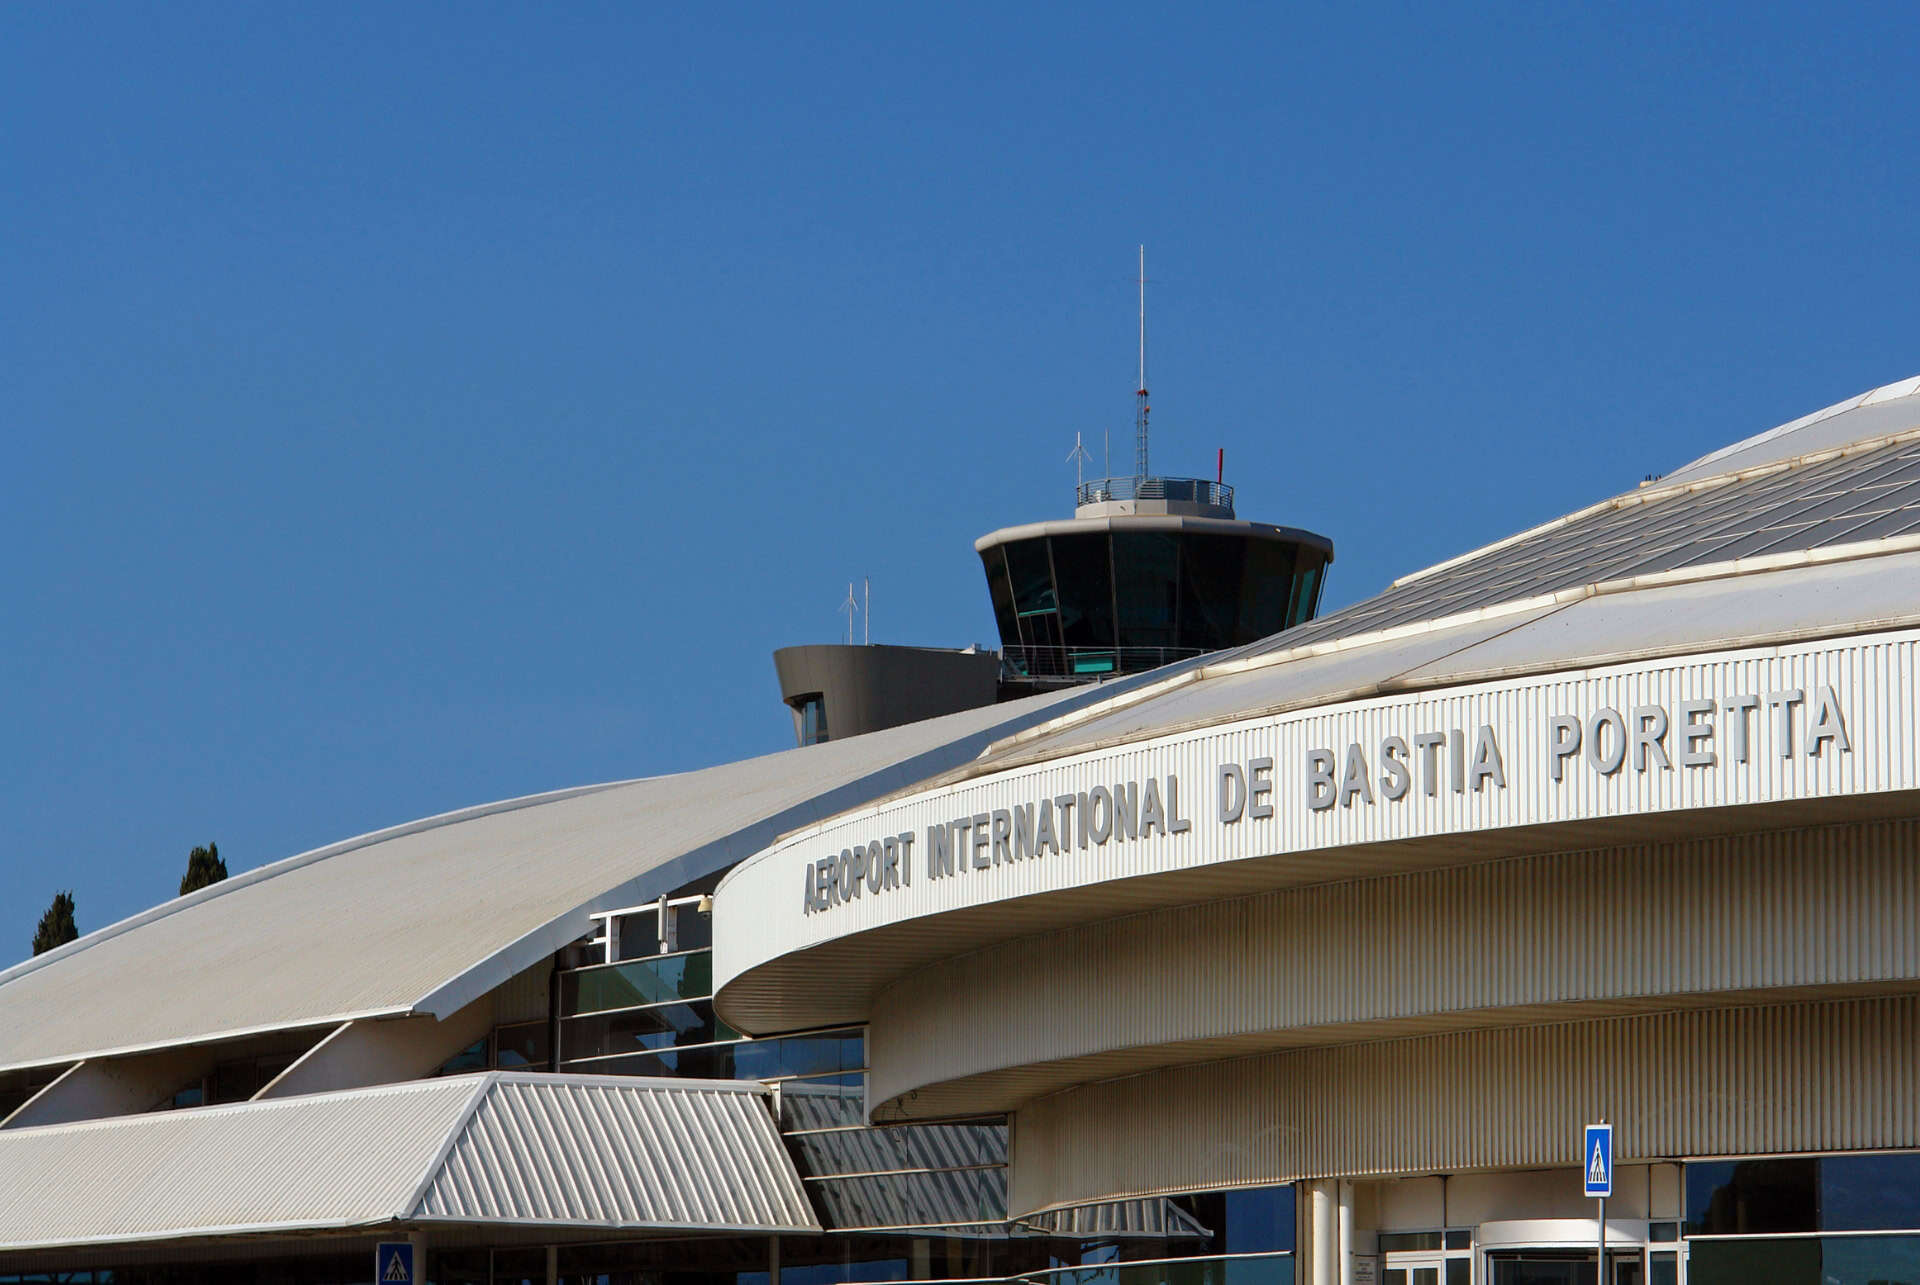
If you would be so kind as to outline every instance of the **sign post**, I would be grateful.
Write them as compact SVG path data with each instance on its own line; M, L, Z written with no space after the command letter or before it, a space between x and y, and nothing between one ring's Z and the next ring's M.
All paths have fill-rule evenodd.
M1597 1255L1596 1285L1607 1285L1605 1251L1605 1200L1611 1194L1613 1173L1613 1142L1611 1125L1604 1122L1585 1126L1582 1144L1585 1195L1597 1201L1598 1246Z

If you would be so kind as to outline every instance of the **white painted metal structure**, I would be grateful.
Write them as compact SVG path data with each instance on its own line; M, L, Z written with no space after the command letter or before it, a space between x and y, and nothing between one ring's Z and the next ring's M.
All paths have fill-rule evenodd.
M765 1088L731 1082L669 1081L494 1072L292 1099L7 1131L0 1143L0 1244L14 1251L264 1234L538 1227L548 1239L631 1230L817 1231L818 1226L774 1125Z
M1403 579L1374 599L1041 722L915 788L801 829L737 865L717 891L715 976L721 1016L748 1031L867 1021L874 1118L918 1121L1005 1110L1013 1118L1010 1204L1017 1215L1099 1201L1298 1181L1305 1279L1338 1280L1352 1257L1356 1206L1415 1176L1577 1166L1580 1124L1607 1117L1630 1168L1680 1157L1920 1148L1920 510L1920 378L1872 392L1706 457L1643 487ZM1504 1214L1541 1234L1583 1211L1546 1201ZM1366 1228L1394 1225L1378 1207L1359 1214Z

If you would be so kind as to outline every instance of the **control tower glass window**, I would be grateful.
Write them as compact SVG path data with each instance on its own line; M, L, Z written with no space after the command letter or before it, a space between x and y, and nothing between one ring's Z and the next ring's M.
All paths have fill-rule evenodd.
M1223 522L1204 530L1100 525L1011 539L980 550L1009 671L1018 680L1072 681L1109 673L1136 672L1199 654L1250 643L1310 619L1316 612L1328 550L1275 529Z

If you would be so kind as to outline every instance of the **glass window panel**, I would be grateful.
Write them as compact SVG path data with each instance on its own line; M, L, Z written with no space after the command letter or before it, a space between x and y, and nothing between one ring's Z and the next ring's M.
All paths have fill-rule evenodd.
M1809 1158L1774 1158L1769 1159L1691 1163L1685 1167L1688 1230L1695 1234L1737 1234L1818 1231L1818 1162Z
M1002 547L996 546L981 552L994 613L1003 646L1019 646L1022 641L1016 622L1011 585Z
M1381 1252L1406 1251L1429 1251L1441 1249L1443 1244L1442 1232L1437 1231L1409 1233L1383 1233L1378 1237Z
M1821 1285L1821 1242L1814 1238L1791 1239L1695 1240L1690 1247L1687 1274L1689 1285L1808 1285Z
M1291 1186L1275 1186L1224 1192L1223 1197L1224 1228L1218 1243L1221 1252L1231 1254L1289 1251L1294 1248L1295 1219L1294 1190Z
M1179 610L1180 646L1207 650L1219 650L1240 641L1251 641L1259 635L1242 638L1239 623L1248 541L1230 536L1191 534L1180 536L1182 546L1180 558L1181 577Z
M486 1069L489 1063L489 1038L484 1036L447 1060L435 1071L434 1075L452 1075Z
M1412 1285L1439 1285L1439 1267L1419 1267L1412 1270L1410 1280Z
M561 984L561 1013L572 1015L679 1000L711 998L711 952L703 950L684 954L651 957L610 966L563 973Z
M665 1005L642 1009L564 1018L561 1033L563 1053L568 1060L604 1055L710 1044L720 1038L709 1001Z
M1456 1229L1445 1232L1444 1239L1444 1245L1447 1250L1466 1250L1471 1248L1472 1231L1468 1229Z
M1920 1153L1830 1156L1818 1160L1820 1229L1824 1231L1894 1229L1920 1229Z
M1056 573L1062 638L1066 646L1078 648L1110 648L1115 645L1110 550L1106 533L1051 537L1053 564Z
M1042 537L1015 541L1003 546L1009 571L1016 615L1023 620L1039 614L1056 612L1058 607L1047 541Z
M981 1222L1002 1222L1007 1218L1005 1170L997 1169L949 1171L935 1174L907 1174L857 1178L839 1178L807 1183L808 1194L813 1197L829 1228L840 1229L957 1225Z
M794 705L799 717L799 739L802 746L823 743L830 740L823 694L813 693L800 698ZM621 954L624 959L630 955L623 937Z
M1920 1282L1920 1237L1862 1236L1858 1237L1827 1237L1820 1240L1821 1255L1820 1276L1824 1285L1911 1285Z
M1649 1256L1649 1285L1678 1285L1678 1254L1673 1252L1655 1252Z
M697 903L689 903L669 908L674 920L677 939L677 949L683 951L710 949L712 945L712 914L699 911Z
M1670 1221L1657 1221L1649 1223L1649 1241L1656 1243L1672 1242L1679 1239L1679 1223Z
M1316 559L1311 567L1301 573L1302 587L1291 624L1301 623L1318 615L1321 592L1324 586L1325 564L1316 553L1303 553L1303 556Z
M499 1027L496 1032L496 1060L498 1067L506 1069L526 1068L545 1069L550 1063L549 1030L545 1021Z
M1456 1257L1447 1260L1445 1264L1445 1277L1446 1285L1470 1285L1471 1277L1471 1259L1467 1257Z
M1178 546L1174 534L1162 532L1115 531L1112 535L1116 597L1118 643L1124 647L1169 648L1177 645Z
M657 913L652 909L618 916L613 919L618 939L617 961L654 957L659 956L657 920Z

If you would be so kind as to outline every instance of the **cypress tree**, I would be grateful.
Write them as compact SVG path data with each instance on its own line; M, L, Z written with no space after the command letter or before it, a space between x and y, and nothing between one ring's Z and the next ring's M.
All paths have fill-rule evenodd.
M75 917L75 903L71 890L57 893L48 909L40 919L33 938L32 952L35 956L47 952L76 939L78 934Z
M204 847L195 846L190 852L186 871L180 882L179 893L183 895L214 883L225 880L228 876L226 865L219 855L217 844L210 843Z

